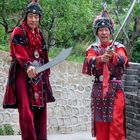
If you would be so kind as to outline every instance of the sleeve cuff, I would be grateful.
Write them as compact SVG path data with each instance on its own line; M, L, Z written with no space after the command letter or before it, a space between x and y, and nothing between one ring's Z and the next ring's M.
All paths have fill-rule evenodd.
M118 57L117 53L115 53L113 54L112 63L115 65L119 64L118 63Z
M96 56L98 57L94 57L90 59L90 64L91 68L96 69L94 68L100 69L102 66L101 56Z
M25 63L24 66L25 71L27 71L27 70L29 66L33 66L33 63L28 61L28 62Z

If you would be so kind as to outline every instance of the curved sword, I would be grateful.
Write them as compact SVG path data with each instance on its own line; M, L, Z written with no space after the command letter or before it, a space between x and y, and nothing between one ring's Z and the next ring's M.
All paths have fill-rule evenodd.
M63 49L54 59L47 63L35 69L35 73L37 74L52 67L60 63L66 59L70 54L72 50L72 46L71 48Z

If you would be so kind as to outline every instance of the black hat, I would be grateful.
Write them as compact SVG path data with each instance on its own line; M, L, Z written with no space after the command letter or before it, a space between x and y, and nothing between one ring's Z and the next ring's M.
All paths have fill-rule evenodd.
M27 16L28 13L32 13L37 14L41 17L43 13L42 10L41 6L39 5L38 0L32 0L32 2L28 4L25 10L25 15Z
M95 18L94 21L93 25L94 27L95 33L97 33L98 29L101 27L105 27L109 28L110 32L113 33L114 31L114 21L113 20L110 16L106 8L107 8L107 6L105 2L103 5L103 9L100 15Z

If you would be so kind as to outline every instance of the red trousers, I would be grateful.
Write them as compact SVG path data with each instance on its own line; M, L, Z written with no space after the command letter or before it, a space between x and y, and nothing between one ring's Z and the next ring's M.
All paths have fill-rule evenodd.
M30 102L28 89L27 84L27 79L25 73L22 71L21 71L18 76L17 79L17 88L16 86L17 92L18 106L19 118L20 128L21 130L22 140L47 140L47 118L46 105L44 109L45 110L37 110L35 111L31 110L31 107Z
M95 122L96 139L99 140L125 140L125 135L124 118L124 95L123 91L119 90L116 94L117 94L117 96L114 101L114 105L113 120L111 123L107 122Z

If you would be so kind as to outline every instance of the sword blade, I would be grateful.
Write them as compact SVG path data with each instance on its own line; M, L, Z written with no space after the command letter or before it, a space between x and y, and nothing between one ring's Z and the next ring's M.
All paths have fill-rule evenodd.
M54 59L40 67L35 69L35 73L37 74L52 67L60 63L66 59L70 54L72 50L72 46L71 48L65 49L62 50Z
M134 0L130 8L126 17L124 21L119 29L119 30L116 35L112 43L113 45L116 40L119 34L127 20L132 11L134 6L136 2L136 0Z

